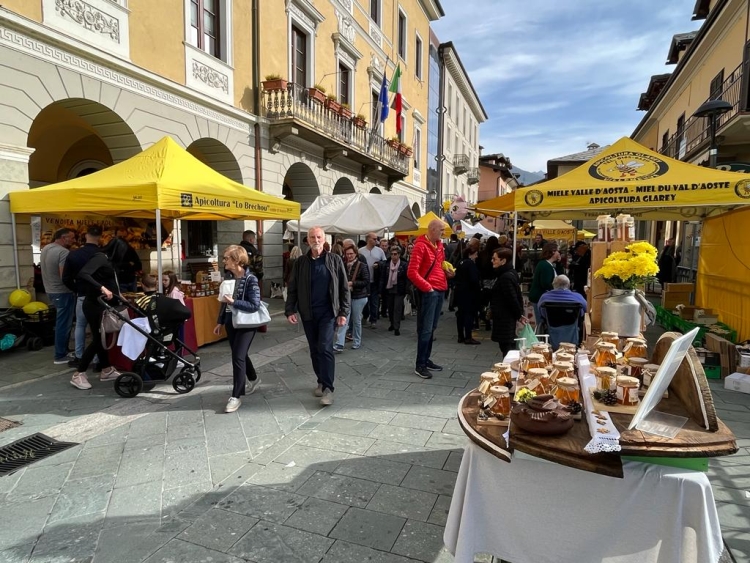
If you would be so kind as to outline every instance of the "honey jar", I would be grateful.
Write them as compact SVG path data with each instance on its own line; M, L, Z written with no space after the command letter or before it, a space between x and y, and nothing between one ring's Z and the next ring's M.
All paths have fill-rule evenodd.
M544 368L546 364L544 357L540 354L530 353L525 356L521 362L521 369L524 373L528 374L531 369L538 368Z
M614 344L616 349L619 347L620 341L618 333L614 332L605 332L607 331L601 333L600 338L600 342L605 342L609 343ZM597 346L599 343L597 341Z
M509 391L507 387L500 385L490 387L490 400L486 403L492 413L505 417L509 417L510 415L511 404Z
M487 396L491 387L498 384L497 373L493 372L483 372L480 376L480 384L478 389L483 397ZM480 402L482 400L480 397Z
M575 355L577 349L577 345L572 343L564 342L560 342L558 349L558 353L562 352L570 354Z
M595 368L596 388L599 391L607 391L615 389L615 384L617 373L615 368L605 367Z
M529 388L534 391L537 395L542 394L548 394L552 391L553 383L550 374L547 369L543 368L531 368L527 375L527 381Z
M555 363L560 362L568 362L575 365L575 355L570 353L564 352L558 352L555 357Z
M636 357L631 358L627 359L627 375L637 378L640 381L642 381L642 370L644 366L648 364L648 360L644 358Z
M579 402L580 398L580 389L577 380L571 377L561 377L557 379L555 388L553 394L561 404L568 405L574 402Z
M552 364L552 351L551 347L547 344L543 343L537 343L532 345L532 353L541 354L544 358L547 365Z
M615 365L617 360L617 353L615 344L607 342L603 342L597 345L597 349L595 355L595 366L599 367L603 367Z
M502 363L495 363L493 366L493 371L496 375L497 378L500 385L510 385L512 380L512 369L510 364Z
M651 383L653 378L656 374L660 366L661 365L648 363L642 366L641 375L641 379L644 387L648 387Z
M553 365L553 370L550 376L553 382L561 378L574 378L575 380L575 375L572 362L563 361L556 361Z
M617 403L621 405L628 406L637 405L639 400L638 395L639 382L636 378L628 376L618 376L616 382Z
M635 358L640 358L647 359L648 352L647 351L647 345L645 340L638 338L627 338L625 346L623 350L623 354L626 359Z

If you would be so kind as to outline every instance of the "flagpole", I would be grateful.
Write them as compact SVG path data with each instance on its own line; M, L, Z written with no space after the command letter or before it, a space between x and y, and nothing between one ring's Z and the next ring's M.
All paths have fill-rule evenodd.
M370 133L370 137L368 141L367 152L371 153L375 135L378 127L381 122L382 104L381 96L383 87L386 81L386 74L389 61L390 61L389 56L387 56L383 72L383 80L381 83L381 90L378 96L378 102L376 106L375 119L373 119L373 126Z

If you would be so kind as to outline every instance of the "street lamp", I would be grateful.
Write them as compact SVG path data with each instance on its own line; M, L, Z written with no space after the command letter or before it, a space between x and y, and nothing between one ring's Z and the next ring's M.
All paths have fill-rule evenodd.
M718 116L722 115L733 109L733 105L728 102L720 99L716 99L707 101L698 108L694 114L695 117L705 117L709 118L710 130L709 168L716 168L717 153L716 138L717 120Z
M426 206L428 211L434 211L437 198L437 191L433 188L427 193L426 198Z

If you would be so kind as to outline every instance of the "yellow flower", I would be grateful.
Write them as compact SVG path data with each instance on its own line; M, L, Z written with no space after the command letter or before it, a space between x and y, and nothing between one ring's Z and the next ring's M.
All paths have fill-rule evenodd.
M643 242L637 242L627 246L625 251L613 252L604 260L600 269L595 272L595 277L603 278L605 282L613 288L622 289L632 289L647 282L654 277L659 270L656 260L657 250L650 244Z
M627 246L627 250L636 255L640 254L644 254L656 257L658 253L657 249L649 243L645 242L637 242L631 244Z

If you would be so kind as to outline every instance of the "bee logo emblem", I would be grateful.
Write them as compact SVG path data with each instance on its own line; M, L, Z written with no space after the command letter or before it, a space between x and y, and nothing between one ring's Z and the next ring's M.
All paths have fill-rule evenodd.
M737 196L743 199L750 199L750 181L746 180L740 180L735 186L735 192Z
M640 181L657 177L662 175L668 171L669 167L666 162L652 155L627 151L623 151L608 155L594 162L589 168L589 175L598 180L624 182L635 180Z

